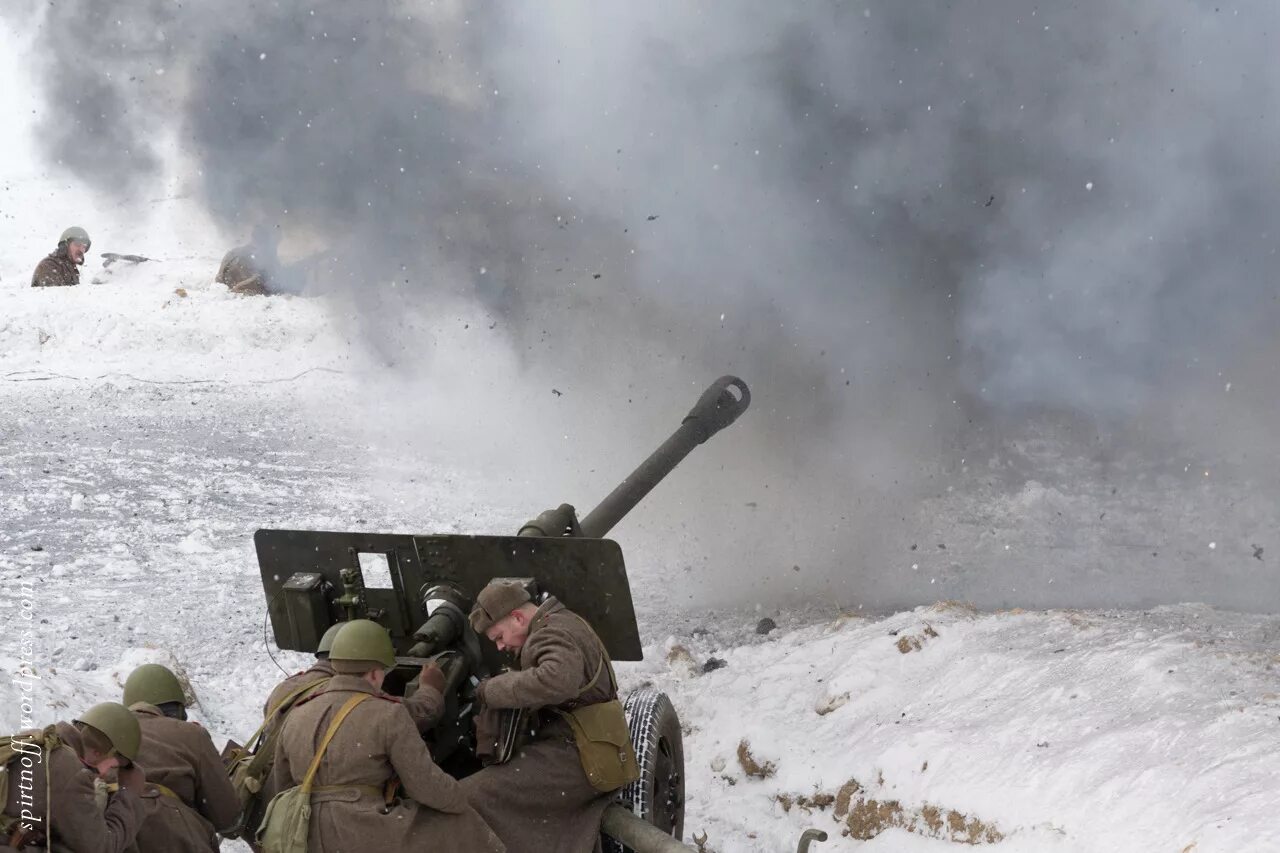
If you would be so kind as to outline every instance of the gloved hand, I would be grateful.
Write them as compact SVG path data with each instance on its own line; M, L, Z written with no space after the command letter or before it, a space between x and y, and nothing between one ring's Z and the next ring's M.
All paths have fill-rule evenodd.
M420 672L418 679L420 686L433 688L436 692L443 693L446 683L446 678L443 671L434 661L423 666Z
M476 756L486 765L492 762L496 757L498 748L497 741L500 729L499 712L477 711L473 718L476 737Z

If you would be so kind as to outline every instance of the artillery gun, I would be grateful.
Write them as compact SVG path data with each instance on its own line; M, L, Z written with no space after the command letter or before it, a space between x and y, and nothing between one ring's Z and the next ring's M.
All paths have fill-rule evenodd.
M479 769L472 724L475 683L504 669L505 659L488 640L472 631L466 617L476 595L493 578L515 578L527 585L536 600L551 594L591 624L615 662L642 660L639 631L621 548L603 537L697 446L734 422L748 407L751 395L744 381L728 375L711 384L671 436L581 521L572 505L563 504L526 523L515 536L386 534L261 529L254 538L276 644L283 649L314 653L325 630L337 622L359 618L372 619L387 627L397 651L397 666L387 677L383 689L400 696L416 687L416 674L429 660L440 664L446 675L446 713L427 740L440 767L459 778ZM640 778L623 790L603 821L606 849L652 853L691 849L679 842L683 832L685 781L681 727L675 710L667 695L648 687L627 695L624 706L641 771Z

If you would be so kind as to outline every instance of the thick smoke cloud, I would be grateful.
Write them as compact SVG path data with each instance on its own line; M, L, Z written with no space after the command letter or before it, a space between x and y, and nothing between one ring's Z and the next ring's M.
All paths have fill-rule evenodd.
M389 364L403 361L413 336L387 320L443 298L473 299L494 317L528 365L576 375L586 412L611 388L680 387L671 400L646 400L662 412L686 402L690 379L739 370L758 392L747 463L726 458L728 487L770 520L737 529L738 552L771 566L766 591L828 589L843 600L893 603L947 595L992 603L1138 603L1195 596L1243 606L1280 606L1276 584L1218 566L1220 585L1171 582L1166 567L1135 565L1117 543L1150 523L1143 501L1179 507L1149 538L1168 540L1189 517L1231 527L1229 509L1275 481L1270 468L1209 496L1198 483L1159 479L1192 464L1244 471L1266 456L1265 425L1274 413L1276 191L1277 69L1272 57L1280 10L1261 1L1227 9L1194 2L939 4L935 2L505 5L228 2L216 5L77 0L45 13L39 45L50 105L40 134L51 159L85 162L85 177L114 192L136 190L154 176L167 133L200 165L207 208L234 234L264 223L323 248L305 264L310 287L349 300ZM1079 530L1117 481L1145 483L1122 509L1124 531L1077 536L1090 575L1081 573L1042 526L1029 533L1015 505L1033 484L1066 496L1068 529ZM709 484L695 505L698 525L730 524L744 512ZM968 541L966 556L925 565L908 546L928 537ZM1013 541L1025 564L1001 570L991 560ZM1178 540L1179 572L1197 564L1192 541ZM1022 514L1054 525L1053 497ZM1243 540L1263 522L1230 529Z
M1274 199L1270 155L1280 131L1272 104L1277 76L1268 48L1280 15L1263 3L1232 13L1201 4L1076 4L1038 9L1014 1L973 5L901 3L714 6L679 14L678 7L600 8L525 10L511 76L531 84L520 95L548 107L525 117L547 146L581 140L560 162L566 182L612 200L651 193L688 200L683 244L657 258L706 259L697 270L733 289L765 289L808 329L853 338L853 322L889 322L935 356L940 332L946 352L964 358L967 389L995 405L1046 404L1096 411L1126 410L1143 394L1156 392L1191 357L1216 354L1223 341L1250 337L1271 319ZM870 353L845 345L845 353L882 355L885 336L872 331Z

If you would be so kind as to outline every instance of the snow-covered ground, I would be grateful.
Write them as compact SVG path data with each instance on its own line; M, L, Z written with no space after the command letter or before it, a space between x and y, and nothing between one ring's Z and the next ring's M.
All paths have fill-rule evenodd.
M818 850L941 852L975 841L1006 851L1280 851L1275 814L1280 801L1280 620L1189 605L1144 612L1063 611L978 613L951 604L867 619L820 602L801 610L688 612L672 592L682 571L674 561L633 559L631 569L647 646L645 662L619 667L626 689L649 682L671 693L685 723L689 794L686 837L706 833L709 851L787 850L806 826L824 828L833 838ZM263 642L263 607L250 536L257 527L504 532L556 498L555 487L496 472L475 455L458 461L455 441L422 442L418 424L396 424L396 387L373 388L367 352L344 337L340 307L322 298L233 298L211 282L215 254L180 265L137 267L76 290L0 289L0 497L5 619L20 626L24 599L35 607L32 697L40 720L59 718L118 694L124 674L143 660L168 663L192 680L202 718L218 738L242 738L256 726L262 697L282 673L306 663ZM0 694L0 727L16 728L24 682L7 678ZM17 677L24 656L13 630L0 650L0 666ZM765 637L754 634L756 620L767 613L782 626ZM702 671L713 656L726 666ZM447 394L447 379L428 388Z
M211 280L223 250L248 235L218 234L178 182L127 205L83 194L70 171L39 163L29 137L15 129L0 148L0 568L0 612L9 628L0 647L0 730L17 729L27 699L39 723L67 717L95 702L118 697L124 676L142 661L165 662L189 678L199 702L194 712L220 740L253 731L268 688L307 659L274 649L265 639L262 594L250 537L258 527L506 533L546 506L599 494L650 448L625 441L626 415L580 425L546 391L564 381L513 382L523 367L489 323L463 306L431 304L413 324L416 346L389 359L341 301L320 297L236 298ZM689 610L690 588L719 593L710 577L741 579L724 596L739 601L772 566L709 564L710 519L739 508L662 507L661 489L621 531L646 644L646 661L618 667L625 689L651 683L671 694L685 722L688 787L687 833L718 853L791 850L802 828L816 826L832 835L814 850L942 853L977 842L994 850L1064 853L1273 853L1280 850L1280 619L1187 605L1145 611L978 612L951 604L868 618L844 591L792 608ZM1202 474L1178 459L1171 473L1117 496L1112 483L1090 473L1101 495L1032 481L957 513L954 497L919 507L923 544L871 573L913 600L963 586L975 553L998 553L1026 583L1009 598L1054 588L1055 571L1085 561L1104 601L1122 580L1109 566L1132 558L1153 579L1177 570L1184 590L1210 550L1236 574L1204 574L1205 598L1232 601L1275 590L1256 542L1274 526L1274 501L1218 501L1241 530L1229 539L1205 522L1202 502L1170 509L1149 499ZM29 272L62 226L88 226L96 241L82 288L32 291ZM3 112L24 117L38 106L15 33L0 33ZM712 446L699 451L674 477L724 477L732 455ZM156 259L139 266L100 267L101 250L139 253ZM763 637L753 630L765 614L781 626ZM1243 593L1210 588L1230 575ZM1001 451L1008 468L1030 455Z
M1280 790L1280 685L1276 676L1280 619L1230 614L1199 606L1168 607L1146 612L1075 611L976 613L960 605L942 604L875 620L842 617L744 645L740 634L673 637L629 677L648 678L670 693L687 720L692 829L706 831L715 850L784 849L805 825L825 829L834 837L828 849L922 853L981 843L1002 851L1280 851L1280 828L1274 818ZM699 667L713 655L727 665L704 675Z

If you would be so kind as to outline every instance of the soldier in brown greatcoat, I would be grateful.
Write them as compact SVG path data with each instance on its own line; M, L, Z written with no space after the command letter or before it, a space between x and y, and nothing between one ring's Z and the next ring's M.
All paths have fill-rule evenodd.
M215 278L216 283L226 284L231 292L243 295L271 295L267 271L258 261L254 247L250 246L244 246L230 249L222 260Z
M29 769L21 758L10 765L11 777L4 813L9 845L11 849L44 849L47 844L65 853L123 853L131 848L144 817L144 807L139 795L145 783L144 772L132 760L137 757L140 740L138 723L125 707L114 703L103 703L87 710L74 724L61 722L52 727L61 745L49 751L39 749ZM120 789L108 795L104 809L95 794L99 781L115 771ZM15 736L15 750L21 741L30 744L42 734L37 731Z
M585 853L598 849L602 815L616 794L599 792L587 779L570 726L554 710L565 711L617 699L608 653L590 626L551 595L539 606L532 603L528 592L521 584L495 581L482 590L470 617L472 627L495 643L500 651L518 650L519 670L493 676L477 686L477 703L484 709L525 709L538 714L539 732L506 763L489 766L461 781L468 799L513 853Z
M333 639L341 627L340 623L330 627L322 637L315 653L315 663L309 668L287 677L270 692L263 709L264 722L262 736L258 743L259 750L269 743L273 732L281 726L292 706L282 707L287 703L297 700L327 683L335 674L329 660L329 654ZM244 839L254 851L258 849L253 837L264 816L266 807L278 791L274 786L274 776L268 766L261 790L249 806L242 822Z
M73 226L64 231L55 250L39 262L32 277L32 287L70 286L79 285L79 266L84 264L85 255L91 244L89 236L83 228Z
M330 659L337 674L315 693L301 700L284 720L273 772L276 791L300 784L337 711L353 697L364 693L371 698L356 706L338 728L320 762L313 791L308 850L312 853L339 853L358 850L430 850L434 853L504 853L503 845L467 803L457 781L436 766L412 719L401 702L380 689L387 668L395 665L394 649L385 628L365 619L345 623L333 643ZM402 796L387 791L388 783L398 778Z
M276 710L291 699L295 702L318 690L330 681L336 673L329 659L332 644L337 634L346 623L337 623L329 628L322 637L315 653L316 661L309 669L291 675L273 688L264 706L264 731L260 743L266 743L274 730L283 724L293 705L275 714ZM423 668L419 677L419 688L410 699L404 700L403 704L420 732L425 732L435 725L443 713L445 702L442 691L445 685L445 678L438 666L430 665ZM264 817L266 806L279 790L275 786L274 773L267 773L261 792L245 817L244 826L249 833L245 840L256 849L252 836Z
M148 813L137 836L137 853L208 853L219 850L218 832L232 829L239 818L240 802L209 734L198 724L186 721L184 692L175 675L162 665L146 664L135 670L126 681L123 699L140 723L142 738L139 760L148 768L147 785L142 797Z

